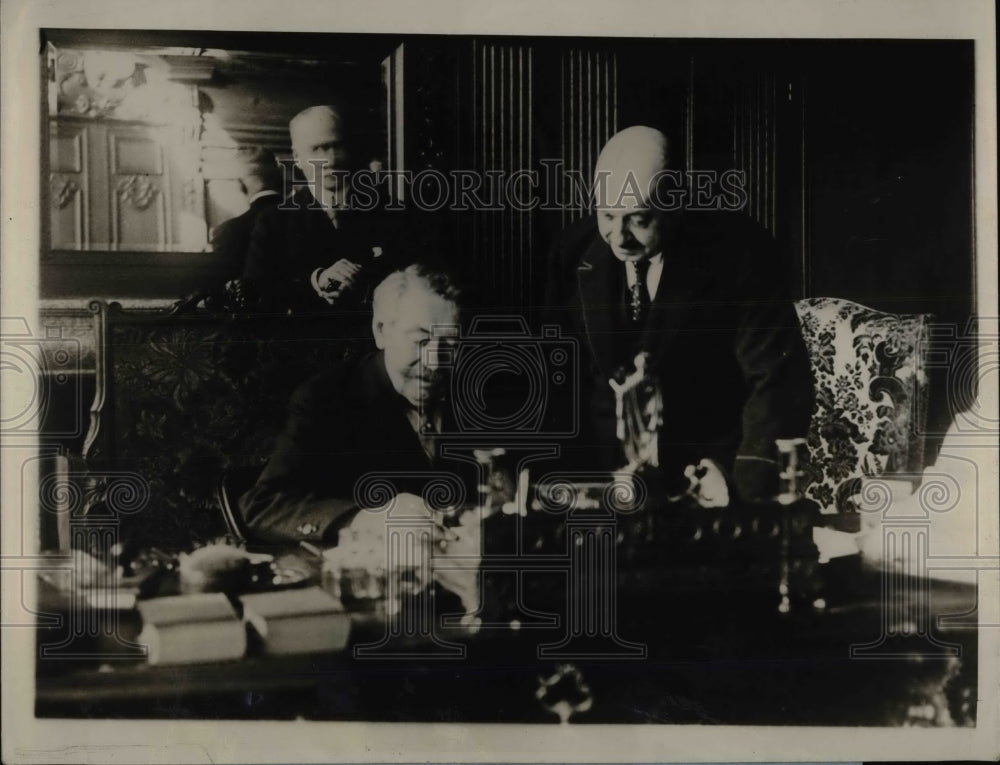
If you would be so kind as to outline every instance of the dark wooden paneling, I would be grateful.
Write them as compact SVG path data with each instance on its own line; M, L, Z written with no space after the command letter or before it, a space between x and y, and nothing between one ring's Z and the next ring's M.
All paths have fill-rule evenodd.
M970 41L881 41L827 44L825 57L811 56L805 106L806 210L806 285L809 294L842 296L881 310L902 313L929 313L959 340L932 349L934 356L970 365L960 380L945 364L930 369L928 425L932 435L927 450L927 461L933 463L943 435L955 415L976 399L975 360L967 357L971 344L962 342L975 309L973 161L973 50Z
M405 39L405 167L486 171L540 170L542 160L562 161L564 171L578 171L588 183L601 144L617 129L634 124L648 124L668 133L678 163L692 167L746 172L749 214L771 230L790 260L789 275L797 294L845 296L885 310L930 312L962 325L972 311L972 49L969 43L929 41L824 41L417 37ZM518 308L538 300L545 252L565 224L585 211L562 185L563 206L551 211L444 212L453 259L488 287L489 301ZM43 296L174 297L203 284L214 268L209 256L173 254L151 259L81 253L76 258L58 253L42 263ZM361 55L368 37L356 36L353 49L361 62L393 49L385 38L372 39L373 53ZM272 38L244 36L238 42L269 45ZM303 51L322 48L312 36ZM274 38L275 50L294 41Z
M534 80L533 52L530 46L476 41L473 46L473 98L472 102L473 142L473 169L484 175L499 171L506 192L506 180L519 171L532 169L534 165L532 85ZM532 214L504 201L500 210L475 212L476 258L483 279L492 286L492 293L502 305L517 306L534 276L532 258Z
M972 299L972 47L962 42L908 43L846 43L833 47L826 59L812 58L806 112L809 224L809 294L846 297L890 312L932 312L942 321L964 321L973 310Z
M610 137L618 131L618 72L616 53L601 50L571 49L562 55L560 63L561 147L560 158L567 174L562 187L562 198L567 201L561 215L563 227L586 214L589 208L589 199L580 199L579 187L573 180L574 175L589 187L600 150Z

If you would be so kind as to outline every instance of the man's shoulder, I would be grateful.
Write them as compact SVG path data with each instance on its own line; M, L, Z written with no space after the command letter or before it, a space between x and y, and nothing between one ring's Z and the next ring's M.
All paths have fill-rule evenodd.
M299 400L312 401L316 400L329 401L335 398L347 402L349 406L358 405L368 396L375 392L379 384L378 353L370 353L360 358L337 362L305 381L296 392L296 396Z
M237 218L230 218L221 222L212 228L210 232L210 241L213 245L217 245L230 237L238 225L237 221L238 215Z
M255 215L251 238L259 242L266 242L266 248L280 250L295 249L300 246L303 239L310 240L318 235L327 223L325 214L321 210L311 209L309 200L303 200L300 196L290 195L262 209Z
M279 191L272 193L266 193L262 196L258 197L251 202L248 212L255 215L277 206L283 199Z
M712 247L737 246L745 250L759 250L773 245L773 239L766 229L741 211L715 210L689 210L684 213L679 222L677 238L685 244L698 247Z
M583 218L572 223L561 231L553 256L558 259L565 268L571 268L579 264L585 253L596 243L600 241L595 217L590 213Z
M272 201L261 206L257 213L259 219L283 220L295 215L312 215L317 213L322 214L322 210L317 208L314 198L307 192L299 190L283 197L279 196L272 197Z
M561 245L566 248L572 248L582 245L589 245L598 234L596 219L593 214L587 214L582 218L572 223L563 229L560 238Z
M681 243L673 251L678 267L688 269L689 273L700 274L697 278L710 290L717 300L731 301L734 306L756 301L763 305L777 299L787 298L790 275L788 255L779 248L771 234L763 227L744 213L735 211L696 211L686 214L684 224L675 241Z

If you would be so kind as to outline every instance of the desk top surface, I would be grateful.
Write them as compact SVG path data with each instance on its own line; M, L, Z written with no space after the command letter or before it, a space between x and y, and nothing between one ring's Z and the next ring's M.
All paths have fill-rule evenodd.
M576 722L720 722L734 724L884 724L969 725L975 721L977 631L975 587L865 569L855 557L823 566L822 608L800 603L789 613L778 612L776 594L734 582L678 589L678 573L661 567L634 566L599 611L566 609L565 570L483 570L484 592L504 595L484 598L477 631L459 622L457 604L429 590L434 616L428 631L405 622L413 613L390 616L382 609L353 611L350 647L339 654L269 656L252 651L241 660L182 666L150 666L124 645L138 633L132 612L115 612L116 626L90 635L70 618L38 630L40 645L64 645L37 664L36 714L45 717L217 718L554 722L564 713ZM307 553L289 553L290 562L316 567ZM562 589L563 598L550 601L538 594ZM580 621L588 612L609 618Z

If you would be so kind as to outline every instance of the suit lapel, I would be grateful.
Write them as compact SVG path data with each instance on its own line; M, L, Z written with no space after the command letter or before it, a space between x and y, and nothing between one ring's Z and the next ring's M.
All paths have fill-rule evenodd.
M577 266L578 291L587 339L602 375L610 378L617 365L616 344L622 341L617 331L621 320L623 266L612 254L603 241L595 237ZM706 275L699 266L697 254L679 236L665 251L663 268L657 292L652 301L641 344L650 354L654 365L661 359L692 312L697 294L703 289Z
M617 366L615 351L616 333L622 302L620 265L603 241L595 236L576 269L579 299L588 343L603 377L610 377Z
M667 352L678 333L689 321L698 304L698 297L704 291L708 274L697 248L687 241L682 227L665 246L663 268L658 288L651 306L642 346L650 353L653 364L658 364Z
M385 368L383 353L379 352L371 356L364 387L367 409L371 416L371 421L368 427L370 433L375 434L385 447L400 455L406 455L406 462L412 462L409 469L425 469L430 467L430 461L426 456L417 434L411 426L405 411L405 402L394 389Z

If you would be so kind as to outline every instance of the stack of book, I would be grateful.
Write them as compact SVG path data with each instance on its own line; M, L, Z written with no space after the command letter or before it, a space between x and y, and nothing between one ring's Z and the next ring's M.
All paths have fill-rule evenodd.
M227 597L221 593L199 593L194 594L156 598L139 602L137 606L142 620L142 629L137 640L147 648L147 657L150 664L163 665L180 665L241 659L246 650L246 630Z
M244 620L260 639L263 653L271 655L330 652L342 651L348 643L351 621L340 601L319 587L306 588L241 595Z

